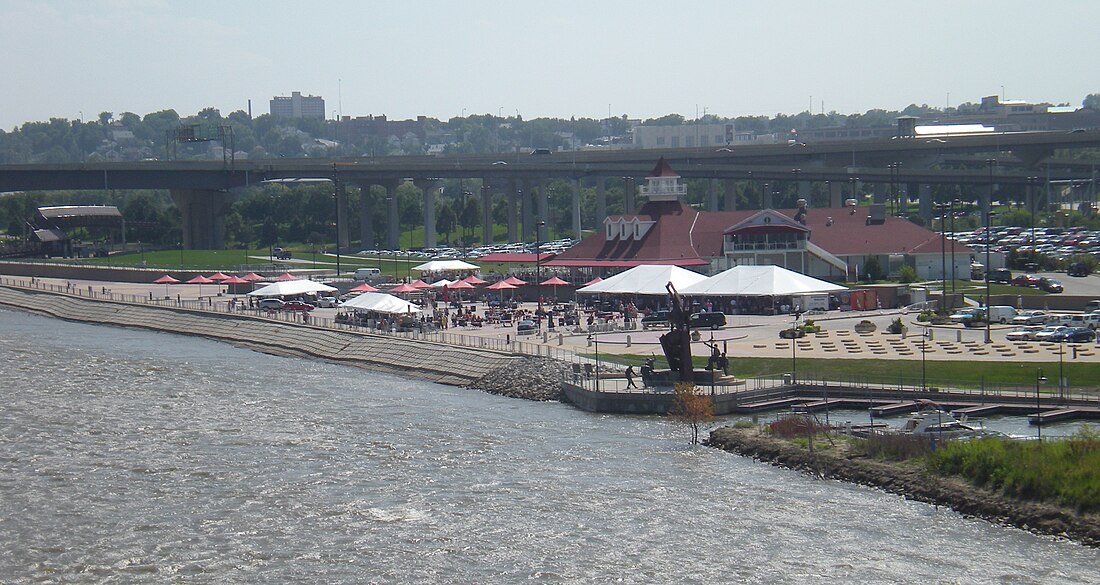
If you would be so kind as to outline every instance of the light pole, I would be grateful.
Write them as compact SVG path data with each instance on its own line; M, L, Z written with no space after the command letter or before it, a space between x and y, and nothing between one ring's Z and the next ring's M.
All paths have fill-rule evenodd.
M1043 370L1039 369L1037 372L1036 383L1036 416L1037 438L1040 442L1042 440L1041 431L1042 422L1040 408L1040 384L1044 383L1048 380L1043 374Z
M791 332L792 356L792 366L791 383L795 385L797 378L797 366L796 357L798 328L798 320L801 314L795 311Z
M956 283L957 279L956 274L955 243L955 204L960 202L960 209L961 207L961 202L956 199L952 199L950 203L951 228L952 238L952 249L951 253L952 263L951 269L952 281L952 293L956 293Z
M996 163L996 159L986 159L989 166L989 190L984 223L985 257L986 262L985 271L985 301L986 319L985 344L991 343L991 329L989 309L990 297L990 227L992 207L993 183L993 174Z
M928 326L925 326L922 333L921 347L922 363L922 391L927 393L926 370L926 345L929 334Z
M333 195L335 203L335 227L336 249L336 275L338 279L341 272L341 259L340 224L341 220L340 213L340 188L336 179L335 168L335 163L333 166L333 182L334 190Z
M940 213L941 256L942 286L942 292L941 297L944 301L941 310L946 308L947 281L946 258L946 219L945 214L947 207L947 202L938 202Z

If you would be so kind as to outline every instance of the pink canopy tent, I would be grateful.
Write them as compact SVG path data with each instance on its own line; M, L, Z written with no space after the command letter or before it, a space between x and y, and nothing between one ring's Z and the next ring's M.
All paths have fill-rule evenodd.
M207 277L199 275L185 282L189 284L199 284L199 297L201 297L201 286L204 284L211 284L215 283L215 281Z
M281 282L291 281L299 279L288 272L284 272L284 273L275 278L274 280Z
M158 284L165 284L166 288L166 297L168 293L168 284L175 284L180 282L179 280L174 278L167 274L153 281L153 283Z
M472 274L467 277L461 280L467 283L473 285L478 285L485 284L488 282Z
M422 280L418 279L408 285L414 288L417 289L431 288L431 285Z
M219 271L209 276L210 279L216 282L221 282L226 280L231 277Z
M583 286L590 286L597 283L601 282L604 280L602 278L597 276L593 279L589 281L582 285Z
M503 302L503 290L510 289L514 289L517 287L506 280L502 280L495 283L487 287L486 286L487 290L499 290L501 295L501 302Z
M241 277L241 278L247 281L252 282L264 281L266 278L253 272L251 272Z
M518 277L510 276L502 281L514 286L514 287L524 285L526 284L526 282L517 278Z
M553 286L554 296L555 302L557 298L556 288L560 285L568 285L569 283L565 281L558 277L555 276L541 283L540 282L540 286Z
M445 293L449 291L458 291L476 288L471 284L462 280L457 280L459 281L443 286ZM445 296L445 300L449 300ZM461 295L458 297L461 298Z
M349 292L378 292L379 289L375 288L368 283L363 283L351 289L350 288Z
M396 294L417 292L420 290L406 283L405 283L403 283L387 291L389 293L398 293Z

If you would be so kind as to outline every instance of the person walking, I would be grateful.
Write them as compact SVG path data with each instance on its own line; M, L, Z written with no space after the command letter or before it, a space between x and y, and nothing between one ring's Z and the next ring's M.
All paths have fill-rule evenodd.
M628 365L628 366L625 372L625 376L627 381L627 388L638 388L634 381L635 373L632 365Z

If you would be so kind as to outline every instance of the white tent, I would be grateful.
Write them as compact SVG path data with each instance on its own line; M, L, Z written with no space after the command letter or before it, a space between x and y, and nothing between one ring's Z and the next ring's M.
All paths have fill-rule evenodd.
M427 272L452 271L466 270L472 270L480 268L475 265L459 260L432 260L414 267L412 269Z
M742 265L727 270L687 287L677 290L686 296L782 296L800 294L833 292L847 290L845 287L811 277L773 265L760 265L756 266Z
M432 288L442 288L446 286L450 285L454 283L454 281L446 279L442 279L436 282L430 284Z
M672 265L639 265L595 284L578 289L577 293L597 294L601 293L616 294L667 295L666 283L671 282L678 292L689 286L706 279L706 276Z
M251 292L247 293L249 296L268 297L290 296L318 292L330 292L338 290L337 288L310 280L293 280L277 282L263 287Z
M405 314L420 313L420 308L415 304L385 293L373 293L367 292L359 295L343 303L341 308L351 308L362 311L371 311L390 314Z

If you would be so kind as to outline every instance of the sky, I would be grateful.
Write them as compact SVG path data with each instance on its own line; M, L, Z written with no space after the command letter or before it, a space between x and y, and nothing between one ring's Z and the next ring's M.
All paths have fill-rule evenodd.
M444 120L470 114L560 118L622 116L645 119L675 113L690 119L706 113L727 117L827 111L849 114L875 109L899 110L911 104L955 106L987 96L1079 106L1086 95L1100 92L1098 72L1100 3L1094 0L909 1L683 0L660 2L645 0L458 0L346 1L296 0L0 0L0 130L51 118L96 119L101 112L145 114L170 108L185 116L211 106L225 114L251 106L253 115L268 113L270 97L298 92L325 97L328 117L378 115L400 120L422 115Z

